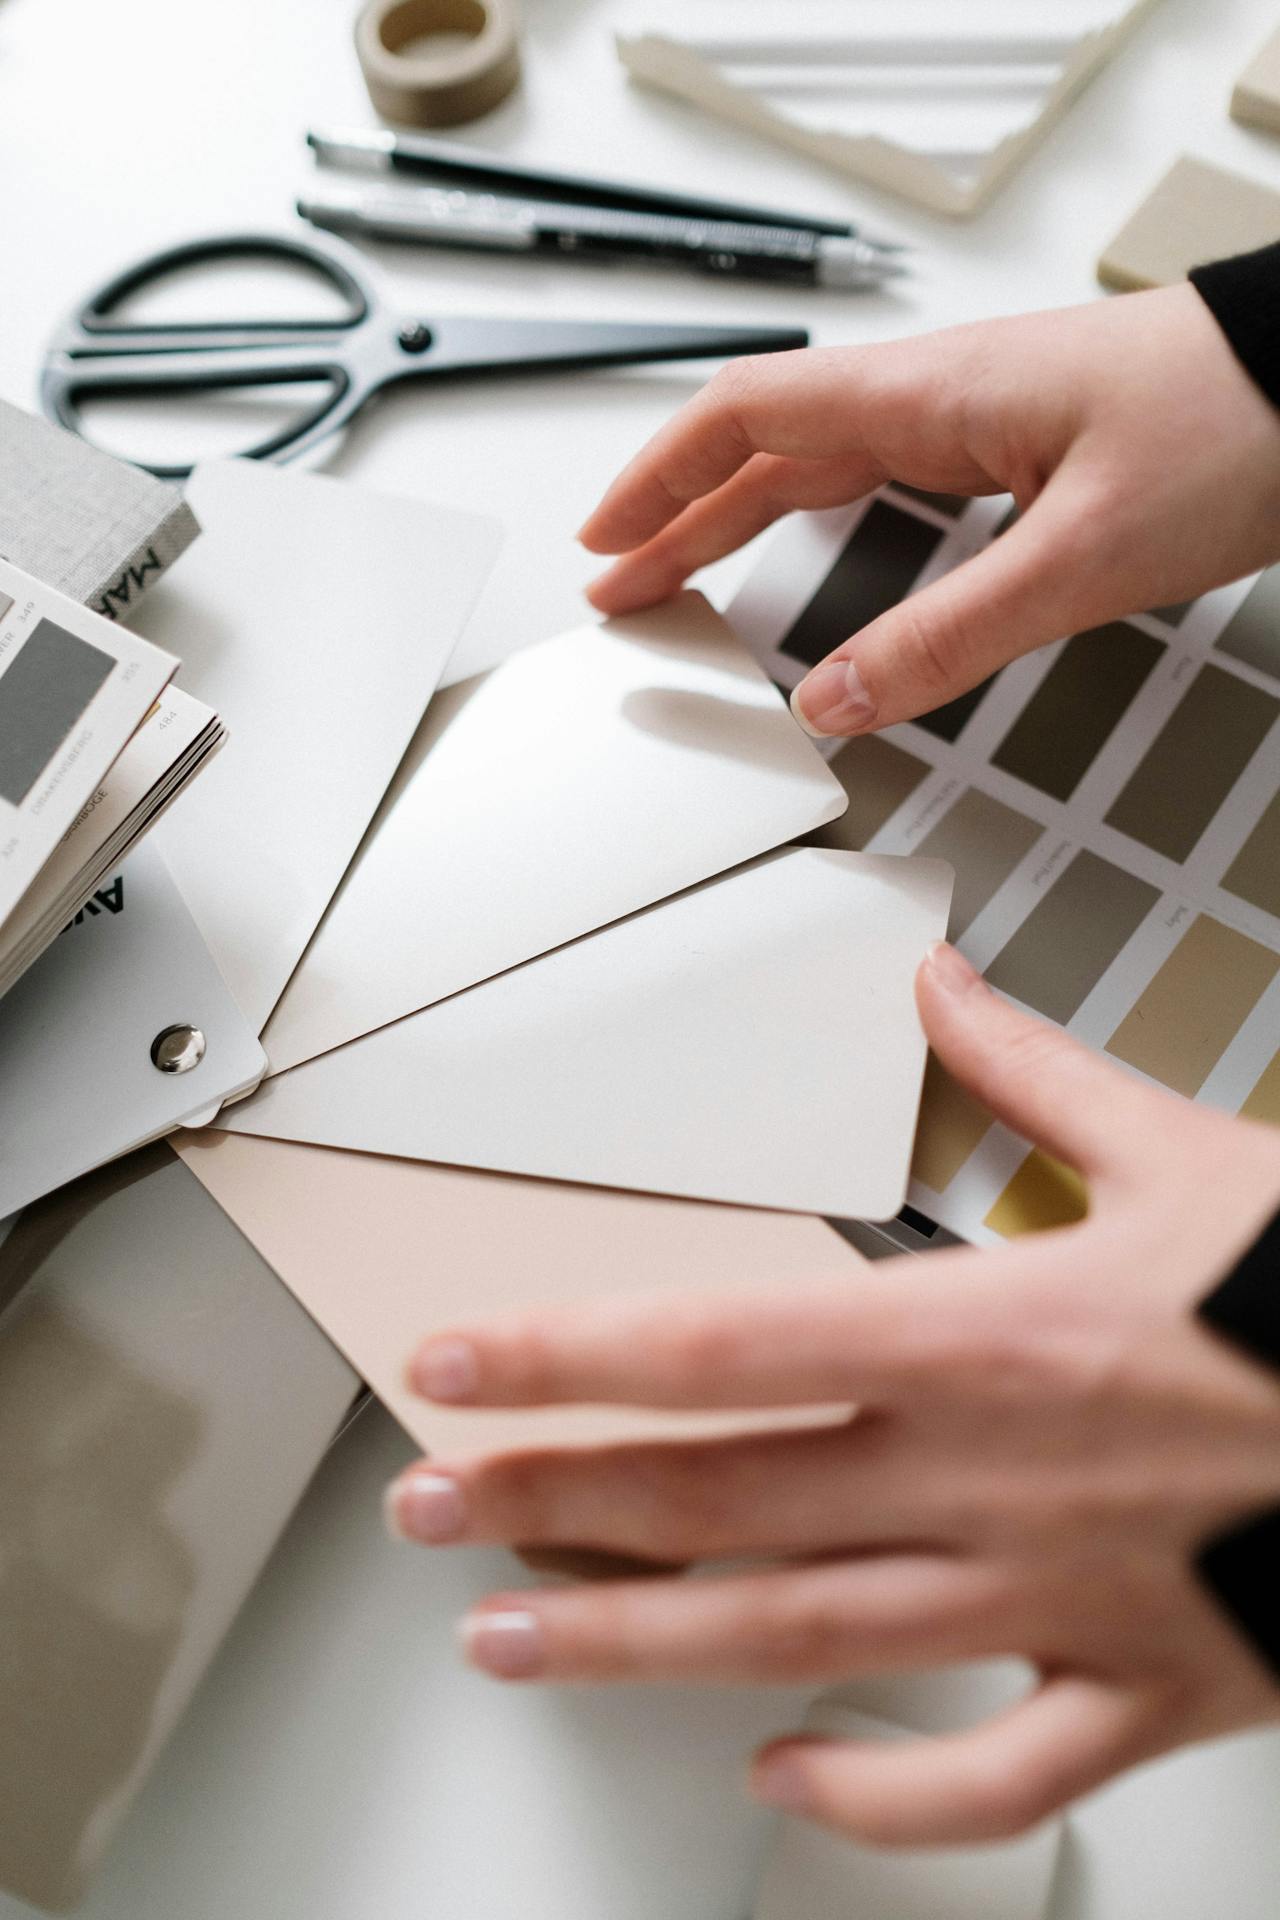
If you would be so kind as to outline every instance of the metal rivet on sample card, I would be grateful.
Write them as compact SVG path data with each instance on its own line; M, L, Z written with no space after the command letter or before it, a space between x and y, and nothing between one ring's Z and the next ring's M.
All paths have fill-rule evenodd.
M157 1034L151 1045L150 1054L152 1063L158 1071L167 1074L183 1074L196 1067L205 1055L207 1042L203 1033L198 1027L183 1023L167 1027Z

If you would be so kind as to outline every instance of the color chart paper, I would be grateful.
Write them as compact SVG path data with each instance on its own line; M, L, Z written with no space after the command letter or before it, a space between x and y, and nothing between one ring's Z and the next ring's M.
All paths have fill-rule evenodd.
M1181 606L1162 608L1063 639L1019 661L939 711L861 739L823 744L851 799L846 815L813 837L817 844L942 857L957 869L950 935L994 987L1150 1080L1222 1109L1280 1123L1280 568ZM1007 499L968 501L891 487L869 501L786 523L728 611L733 625L784 688L868 621L998 537L1013 511ZM988 1116L931 1061L913 1167L912 1205L979 1244L1080 1216L1081 1183Z

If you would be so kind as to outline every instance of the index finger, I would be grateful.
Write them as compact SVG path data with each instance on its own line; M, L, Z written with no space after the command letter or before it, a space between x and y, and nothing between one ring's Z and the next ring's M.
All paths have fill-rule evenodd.
M757 453L818 460L837 456L850 462L850 498L893 477L946 491L987 490L988 479L965 448L955 426L955 400L972 350L963 328L938 335L862 348L809 349L745 358L729 363L648 443L611 486L578 535L590 551L608 554L629 551L654 536L689 505L724 484Z
M673 1303L670 1293L623 1296L585 1307L579 1302L461 1325L435 1335L419 1349L408 1369L409 1384L422 1397L454 1405L517 1406L586 1403L666 1408L730 1409L896 1403L925 1392L935 1397L971 1383L975 1365L1003 1364L1018 1335L1015 1305L1020 1288L1062 1270L1069 1241L1084 1228L1068 1230L1000 1250L963 1249L881 1262L836 1280L790 1284L784 1274L768 1287L695 1293Z

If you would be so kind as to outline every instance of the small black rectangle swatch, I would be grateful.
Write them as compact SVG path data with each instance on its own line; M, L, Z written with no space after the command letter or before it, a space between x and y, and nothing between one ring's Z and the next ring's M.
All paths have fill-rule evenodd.
M0 797L18 806L70 733L116 664L115 657L46 619L40 619L0 679Z
M839 645L895 605L905 596L945 536L942 530L881 500L875 500L853 531L838 558L781 643L781 652L810 666L816 665Z

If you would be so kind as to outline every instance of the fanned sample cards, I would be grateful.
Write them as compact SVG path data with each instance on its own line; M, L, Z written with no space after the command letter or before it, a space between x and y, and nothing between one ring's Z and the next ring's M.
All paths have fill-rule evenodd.
M1215 1106L1280 1123L1280 569L1257 578L1063 639L1015 663L936 713L825 749L851 800L845 816L818 836L818 843L943 858L957 870L950 934L993 986L1154 1082ZM728 611L731 621L783 687L793 687L813 663L899 600L1000 536L1013 511L1007 499L969 501L893 488L855 506L791 520L778 533ZM1078 1217L1084 1204L1080 1183L988 1116L930 1062L913 1167L912 1205L978 1243Z
M255 1098L228 1110L216 1123L226 1128L436 1162L840 1217L889 1218L903 1205L925 1055L912 982L927 947L945 932L952 873L942 862L791 848L749 863L270 1081Z
M844 791L798 728L748 650L700 593L687 592L647 612L603 623L592 622L523 650L499 667L436 697L359 853L264 1035L272 1073L283 1071L809 831L844 810Z

